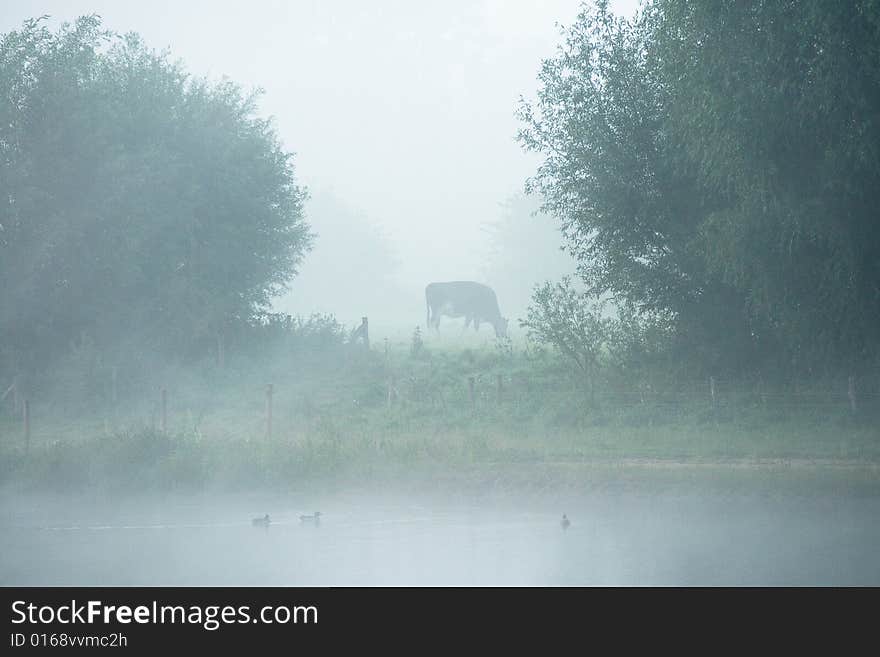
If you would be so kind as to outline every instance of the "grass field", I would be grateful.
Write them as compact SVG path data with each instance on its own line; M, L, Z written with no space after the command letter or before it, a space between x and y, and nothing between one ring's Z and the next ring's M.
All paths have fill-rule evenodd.
M552 352L505 343L463 346L411 342L375 343L369 352L357 345L299 346L276 350L270 356L232 358L222 369L211 363L118 374L115 404L106 370L92 368L87 376L67 376L44 387L31 403L30 437L25 441L20 418L5 409L0 422L0 476L4 483L24 487L66 489L98 486L116 490L222 487L288 487L329 478L396 478L439 476L451 481L538 482L572 485L598 473L654 472L654 476L687 477L750 468L758 472L827 470L839 478L878 479L880 446L875 397L865 396L854 414L845 395L827 388L797 391L761 389L717 381L714 403L704 382L679 383L662 376L626 382L608 375L589 384L578 378ZM271 382L272 430L267 434L267 384ZM161 388L167 395L166 426L162 431Z

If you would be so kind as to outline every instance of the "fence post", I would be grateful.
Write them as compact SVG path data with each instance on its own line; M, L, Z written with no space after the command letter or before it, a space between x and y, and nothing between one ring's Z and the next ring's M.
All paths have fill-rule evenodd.
M849 399L851 412L854 413L857 411L857 401L856 394L855 377L850 374L848 381L848 397Z
M160 413L160 432L165 433L167 430L167 389L163 387L161 390Z
M272 435L272 407L273 385L270 383L266 385L266 435L267 439L271 439Z
M362 319L362 333L364 345L366 350L370 349L369 330L368 319L365 315Z
M30 408L29 401L26 397L23 401L23 426L25 445L25 452L29 453L30 437Z
M475 383L475 376L469 376L468 379L469 393L472 409L472 410L476 411Z

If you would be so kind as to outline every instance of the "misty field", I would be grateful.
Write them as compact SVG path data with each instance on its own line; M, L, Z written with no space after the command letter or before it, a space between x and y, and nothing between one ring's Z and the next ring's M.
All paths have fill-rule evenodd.
M408 342L382 341L370 348L321 334L288 335L262 353L182 368L166 367L139 371L76 363L43 384L30 402L28 434L8 399L2 417L2 482L23 488L148 490L255 487L282 490L330 478L358 481L378 476L407 479L415 472L497 479L548 481L571 484L585 469L628 466L638 469L794 468L876 476L880 453L875 392L861 390L854 411L846 387L792 390L703 380L684 385L668 378L618 379L608 376L589 384L554 353L510 341L434 344L416 335Z

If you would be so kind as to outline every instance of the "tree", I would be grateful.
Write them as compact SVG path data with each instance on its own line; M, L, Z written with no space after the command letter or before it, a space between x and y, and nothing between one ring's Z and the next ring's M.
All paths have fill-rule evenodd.
M876 216L880 195L880 7L871 0L846 3L771 1L732 1L696 3L668 0L655 3L653 38L662 76L677 92L669 95L670 130L687 156L703 196L713 196L721 202L703 217L698 234L709 267L745 295L749 317L761 328L777 334L788 356L805 367L861 367L877 358L880 320L880 232Z
M602 360L610 352L615 331L615 322L604 313L604 305L588 292L575 290L569 277L565 277L558 283L545 283L536 289L533 303L529 308L527 318L521 322L531 340L552 345L581 373L593 396L595 386L595 377Z
M748 349L748 328L741 312L742 300L733 288L708 270L703 253L693 239L705 211L713 206L714 198L701 195L688 162L683 161L681 146L669 135L666 97L670 92L652 55L653 13L640 13L633 21L614 17L602 1L594 7L585 7L576 22L568 31L556 57L544 62L539 77L541 84L535 106L522 102L519 114L525 125L519 136L525 148L543 153L547 157L526 188L543 196L545 211L560 220L569 250L578 261L578 274L595 297L610 296L618 306L629 302L644 313L673 313L684 345L704 344L709 368L717 366L725 351ZM720 345L717 336L723 336L726 344Z
M30 20L0 39L0 150L0 332L17 357L45 363L65 351L70 341L84 335L104 349L126 340L148 350L183 355L214 338L229 323L241 322L268 307L272 297L283 291L311 244L311 235L302 215L305 192L295 183L292 156L283 149L271 122L256 116L257 93L246 93L228 80L215 83L193 77L179 64L147 48L136 34L121 36L105 30L97 16L86 16L51 33L41 19Z
M592 292L632 304L637 310L671 315L680 344L709 369L854 367L877 359L880 348L880 237L875 216L880 193L880 97L876 92L880 78L880 6L870 0L843 4L765 0L694 3L683 0L654 0L630 21L613 17L604 1L583 10L555 57L543 62L537 103L521 103L521 144L546 156L529 187L546 198L545 209L561 220L570 251L579 259L579 274Z

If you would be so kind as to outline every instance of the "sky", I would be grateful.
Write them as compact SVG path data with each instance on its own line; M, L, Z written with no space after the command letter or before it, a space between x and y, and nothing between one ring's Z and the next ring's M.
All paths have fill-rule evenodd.
M479 279L486 247L484 225L499 218L504 201L520 191L541 160L537 155L524 153L515 138L520 124L514 115L520 98L533 99L537 89L536 77L542 59L551 56L560 40L558 24L569 25L578 14L579 0L449 0L442 2L327 0L252 0L248 2L156 0L4 0L0 6L0 32L17 28L25 18L48 14L56 24L86 13L98 13L110 30L139 32L150 47L169 50L173 59L182 59L190 73L215 79L226 76L247 88L262 87L261 114L273 116L284 146L295 153L296 178L316 196L331 196L374 224L388 239L396 254L397 271L405 285L420 290L430 280ZM615 13L632 14L638 0L611 1Z

